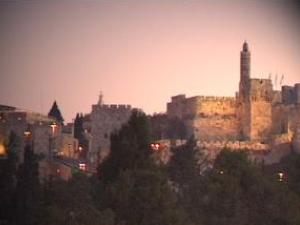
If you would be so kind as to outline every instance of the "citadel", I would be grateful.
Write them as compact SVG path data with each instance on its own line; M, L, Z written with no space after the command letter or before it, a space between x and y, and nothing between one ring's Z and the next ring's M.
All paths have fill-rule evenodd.
M226 147L235 150L249 150L253 158L271 163L279 161L284 155L288 154L292 151L300 151L300 135L298 130L300 122L300 83L290 86L282 86L280 91L274 90L271 78L267 79L256 79L251 78L251 55L248 43L244 42L240 54L240 76L239 89L234 97L226 97L196 96L187 98L184 94L171 97L171 102L167 103L167 110L160 121L151 120L151 125L160 127L159 134L166 134L166 126L161 126L174 119L181 121L184 125L186 132L184 139L194 136L198 140L198 145L214 158L218 151ZM90 115L89 125L91 134L89 154L92 160L97 159L97 154L109 151L109 138L107 138L112 131L119 128L129 118L131 109L129 105L108 105L102 104L102 95L100 95L98 104L92 106L92 111ZM160 140L155 140L159 143L169 149L171 144L169 135L161 135Z
M290 86L282 86L281 91L275 90L271 79L254 79L250 77L251 67L251 55L249 45L245 42L240 53L240 76L239 89L234 97L193 96L188 98L183 94L171 97L171 101L167 105L166 113L162 114L149 116L151 128L156 134L154 139L155 145L154 150L160 150L162 162L168 161L171 145L180 145L185 142L177 139L187 139L192 136L196 138L198 146L204 151L208 158L213 160L221 149L226 148L236 151L248 150L250 158L270 164L279 162L281 158L294 151L300 153L300 83ZM46 157L40 163L41 175L55 174L67 179L71 176L72 168L86 169L87 164L90 172L94 172L98 164L110 153L110 135L120 129L129 119L133 109L130 105L104 104L102 94L100 94L98 102L91 107L91 113L77 115L73 123L63 124L62 115L56 118L49 114L47 116L9 106L0 105L0 158L5 156L4 141L12 131L21 138L20 157L22 162L22 149L29 139L22 134L30 133L30 143L36 148L35 152ZM184 137L170 137L167 130L174 125L173 121L179 121L184 127L185 132ZM59 111L55 101L50 111Z
M188 129L189 136L194 135L198 140L215 141L231 140L244 141L258 141L264 143L269 143L276 135L295 134L297 124L300 122L300 84L295 84L295 86L282 86L282 91L274 91L271 79L254 79L250 77L251 65L251 55L248 44L245 41L240 56L240 76L239 89L235 97L214 97L198 96L186 98L184 94L172 97L171 102L167 104L167 115L170 117L177 117L184 121Z

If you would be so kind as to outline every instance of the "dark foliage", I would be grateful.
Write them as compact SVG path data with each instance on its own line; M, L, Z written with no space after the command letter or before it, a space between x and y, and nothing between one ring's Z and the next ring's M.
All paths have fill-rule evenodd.
M14 206L13 203L17 178L17 164L18 160L17 156L20 149L20 140L15 133L11 132L8 143L5 144L6 152L6 156L0 159L0 194L0 223L7 224L12 223L12 219L14 218L14 211L12 210Z
M188 140L186 144L172 149L173 155L170 161L168 166L169 178L174 182L182 187L190 185L191 182L197 177L199 177L200 170L199 165L200 155L200 151L197 145L196 141L193 137Z
M202 175L195 175L192 179L192 173L190 173L191 181L187 187L181 188L180 194L183 195L181 199L182 204L189 213L190 218L197 224L218 225L235 224L244 225L293 224L299 224L300 219L299 208L299 198L292 192L288 188L287 184L264 174L261 169L249 161L245 152L232 152L228 150L223 150L218 156L212 169ZM190 168L190 165L186 165L180 164L182 168L185 167Z
M82 148L82 152L80 152L80 157L82 158L86 158L87 154L88 146L88 139L87 141L84 135L84 130L83 125L84 121L84 117L82 114L78 114L77 112L74 122L74 138L76 138L78 140L79 144Z
M48 114L49 117L51 117L55 118L58 123L63 124L64 120L61 113L60 109L59 109L57 104L55 100Z
M169 127L168 119L166 114L155 114L151 116L149 116L150 126L150 135L152 140L159 140L167 138L168 134L167 135L168 125Z
M95 191L97 202L101 210L111 209L115 214L117 224L144 225L164 225L173 224L171 225L189 224L187 217L182 208L177 205L177 200L168 183L166 175L152 160L150 148L148 123L146 115L139 111L134 111L127 125L123 126L119 133L112 135L111 140L111 154L99 168L99 182Z
M114 213L110 210L100 212L94 205L90 194L91 184L90 180L83 174L77 173L72 179L68 181L60 180L60 179L52 181L51 185L49 182L45 183L43 192L44 196L43 206L39 222L40 225L87 225L114 225Z
M14 205L15 203L16 215L15 220L16 224L33 225L38 223L38 216L40 205L40 197L39 174L39 167L38 160L37 156L33 153L32 143L26 143L24 150L24 162L19 166L17 176L17 182Z
M176 117L169 119L168 120L167 134L168 138L173 139L185 139L187 136L187 130L185 125L183 121L180 119Z

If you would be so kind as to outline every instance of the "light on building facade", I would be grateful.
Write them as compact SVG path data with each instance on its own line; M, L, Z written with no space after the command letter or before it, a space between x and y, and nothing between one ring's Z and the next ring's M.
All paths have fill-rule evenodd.
M6 155L6 149L4 145L5 144L0 143L0 156L2 156Z
M50 126L52 130L52 133L54 136L55 130L57 126L55 122L53 122Z
M278 172L278 179L281 183L283 181L284 177L284 173L282 172Z
M31 133L29 125L28 126L24 132L24 135L26 138L27 139L30 137Z
M86 169L86 164L84 163L79 163L79 169L85 171Z
M158 151L160 147L160 144L158 143L154 143L150 144L150 146L153 151Z

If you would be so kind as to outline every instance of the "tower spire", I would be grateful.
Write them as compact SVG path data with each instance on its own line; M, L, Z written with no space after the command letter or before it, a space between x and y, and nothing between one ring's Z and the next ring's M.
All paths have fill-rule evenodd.
M245 40L242 47L242 51L240 53L240 79L239 92L242 99L248 98L247 97L249 85L250 76L251 60L251 55L249 50L249 46L247 42Z
M249 47L247 41L245 40L243 44L243 50L244 52L248 52L249 51Z
M100 92L98 101L98 105L102 105L103 103L103 94L101 90Z

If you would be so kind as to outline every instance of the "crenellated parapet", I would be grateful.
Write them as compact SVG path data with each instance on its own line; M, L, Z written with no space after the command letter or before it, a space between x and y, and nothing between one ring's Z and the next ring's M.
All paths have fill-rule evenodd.
M92 105L92 111L104 111L111 112L116 111L131 110L131 105L119 104L106 104L100 105L96 104L98 105Z
M90 131L90 143L89 156L88 154L89 160L93 163L98 163L108 154L110 147L110 138L111 134L119 130L122 126L124 124L128 121L133 109L130 105L122 104L103 104L103 96L101 96L101 102L99 99L98 104L92 105L92 111L89 117Z
M234 103L235 103L236 100L235 97L219 96L196 96L197 99L201 101L226 101L226 102L230 101Z
M282 86L282 103L286 105L293 104L300 104L300 83L298 83L293 86L286 86L288 85Z
M261 151L266 151L270 150L270 145L268 144L262 144L261 142L247 141L198 141L197 144L197 146L201 148L210 150L211 149L220 150L225 148L236 151L244 150Z
M183 94L182 95L172 96L171 98L171 102L169 103L177 103L187 101L187 102L192 101L198 100L199 101L230 101L234 103L235 103L236 99L235 97L219 96L196 96L188 98Z
M271 79L252 79L250 80L250 84L249 95L250 101L261 101L272 102L274 97L274 94L273 87Z

